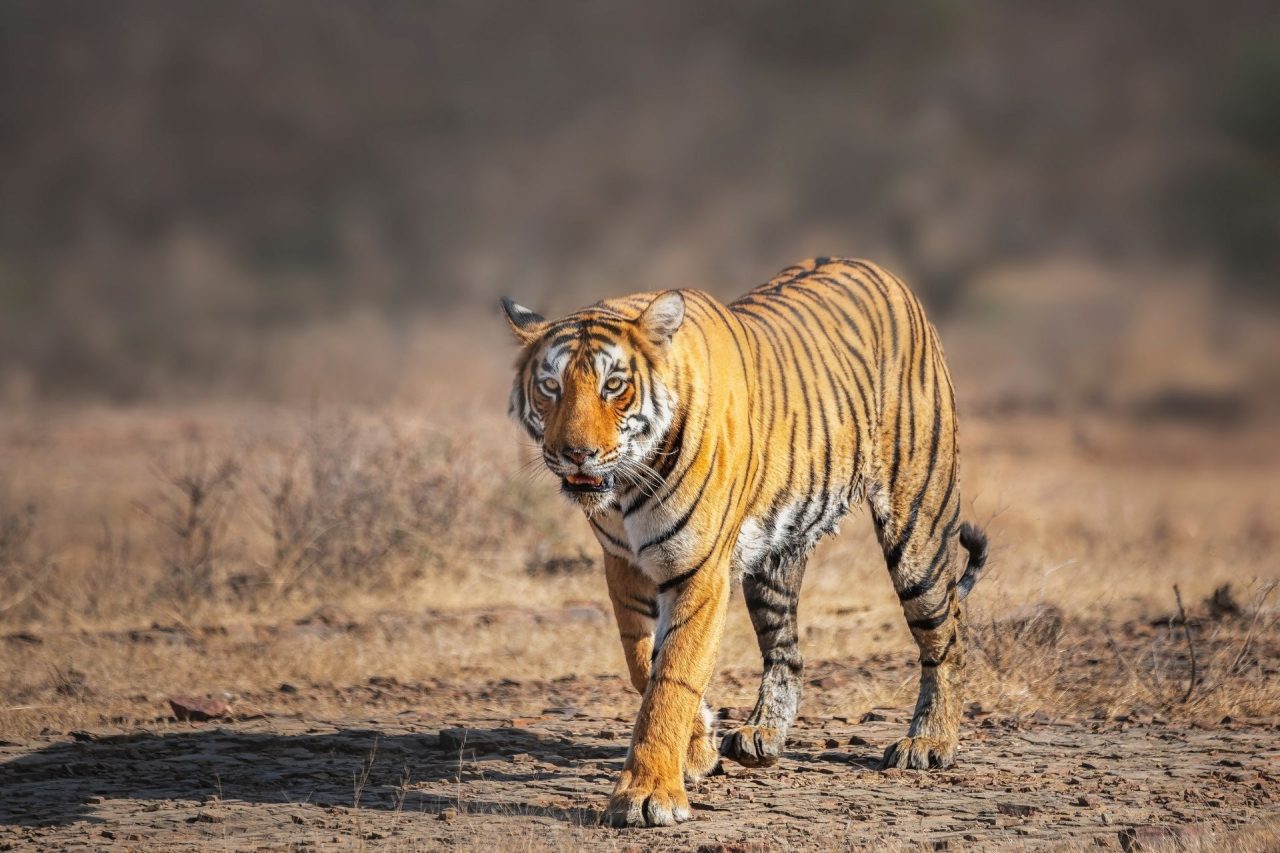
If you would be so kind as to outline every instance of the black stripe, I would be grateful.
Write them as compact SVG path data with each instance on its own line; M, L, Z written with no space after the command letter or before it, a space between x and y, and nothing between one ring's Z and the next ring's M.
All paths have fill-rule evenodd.
M642 599L635 596L628 596L628 600L621 602L623 607L628 610L647 617L655 620L658 616L658 610L656 602Z
M916 630L933 630L945 623L950 617L950 612L945 612L938 616L907 621L909 628Z
M628 543L622 541L603 529L593 517L589 521L590 525L603 537L617 548L629 554L630 550Z
M934 414L929 462L924 480L917 494L911 504L907 522L900 534L897 542L885 554L890 570L896 570L917 522L920 507L927 492L934 475L939 451L941 426L941 404L939 387L935 383L934 390ZM895 467L898 455L895 451Z
M947 645L937 659L925 659L921 661L921 667L935 668L943 664L957 641L957 634L953 632Z
M698 697L702 697L702 692L700 691L687 681L670 676L658 674L651 681L658 683L668 683L684 689Z
M958 521L959 507L956 514L944 530L942 537L924 577L918 582L898 593L899 600L903 603L918 598L931 590L937 583L948 563L942 559L946 553L949 541L954 534L955 526Z
M685 572L659 584L657 588L658 593L665 593L673 588L680 586L695 575L704 566L705 560L693 568Z
M774 579L768 574L756 574L743 579L751 584L762 586L779 596L786 597L790 597L792 593L789 587L779 583L775 583Z
M667 627L659 641L659 645L665 645L666 641L671 635L675 631L686 624L705 608L712 599L709 595L696 607L681 620L673 623Z
M648 541L637 550L636 554L641 554L646 550L668 541L686 527L699 505L709 483L716 473L715 465L718 455L719 445L713 452L707 474L696 495L684 513L673 525L653 539Z
M762 610L771 614L781 616L786 616L790 614L792 609L789 603L777 603L754 597L748 603L752 610Z

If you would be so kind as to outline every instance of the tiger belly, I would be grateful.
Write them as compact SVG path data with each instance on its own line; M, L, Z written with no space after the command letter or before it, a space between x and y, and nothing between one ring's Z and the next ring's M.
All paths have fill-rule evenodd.
M804 556L826 535L834 531L841 518L848 513L855 490L844 492L834 492L812 498L798 498L769 513L748 517L741 526L734 553L734 577L755 573L772 559L789 562Z

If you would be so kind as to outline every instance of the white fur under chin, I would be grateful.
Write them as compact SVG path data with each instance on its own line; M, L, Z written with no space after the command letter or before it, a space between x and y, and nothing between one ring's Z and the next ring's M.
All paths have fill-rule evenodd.
M580 506L588 518L596 517L612 505L614 501L613 491L600 493L585 492L581 493L566 493L565 497L572 502Z

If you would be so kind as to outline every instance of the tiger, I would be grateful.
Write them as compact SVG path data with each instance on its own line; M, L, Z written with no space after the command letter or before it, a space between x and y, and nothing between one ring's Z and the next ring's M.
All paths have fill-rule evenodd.
M722 757L753 768L777 763L800 705L804 664L798 644L798 600L809 552L853 506L866 502L891 579L919 653L919 696L906 734L885 748L880 767L924 770L952 766L958 742L965 646L964 601L986 563L987 537L973 524L961 523L955 394L937 334L916 298L897 276L866 260L818 258L794 264L727 306L701 290L677 289L606 299L553 322L506 297L501 308L520 348L508 409L568 498L580 506L603 551L604 572L631 683L642 697L626 758L601 819L614 826L668 826L691 818L686 785L718 769ZM764 663L757 701L748 718L717 743L706 697L734 584L739 582ZM968 551L962 568L957 545Z

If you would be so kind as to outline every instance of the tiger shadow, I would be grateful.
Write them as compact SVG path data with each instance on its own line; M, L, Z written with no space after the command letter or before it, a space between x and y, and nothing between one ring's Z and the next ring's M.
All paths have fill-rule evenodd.
M429 733L385 735L373 729L346 729L328 733L286 734L236 731L225 727L160 733L145 732L61 741L0 763L0 826L54 826L77 822L104 823L96 814L98 804L111 800L234 802L391 810L407 809L434 814L458 805L456 796L415 791L416 785L478 778L517 786L553 776L554 764L600 762L602 774L614 775L622 768L626 746L566 743L560 738L519 728L471 729L461 744L445 743ZM464 808L470 813L531 813L575 824L595 823L599 813L591 809L554 808L534 803L492 802L467 797ZM474 769L475 758L506 758L488 762L481 773Z

